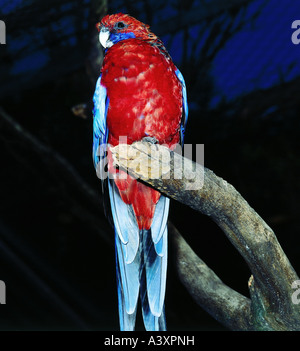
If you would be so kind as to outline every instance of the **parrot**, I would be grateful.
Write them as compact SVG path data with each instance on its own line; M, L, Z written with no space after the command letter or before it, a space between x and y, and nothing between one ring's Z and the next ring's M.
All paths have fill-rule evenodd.
M99 33L99 39L104 51L104 58L93 96L93 166L102 173L102 189L106 194L114 228L117 292L120 331L134 331L139 300L141 307L142 319L146 331L166 331L165 302L168 250L168 233L167 224L169 212L170 199L159 192L127 174L124 178L124 171L114 166L109 147L125 143L129 145L137 141L145 140L155 144L163 144L173 151L178 144L182 145L188 116L186 85L182 74L173 62L162 41L150 30L150 26L143 23L128 14L118 13L104 16L96 26ZM105 168L109 176L103 176Z

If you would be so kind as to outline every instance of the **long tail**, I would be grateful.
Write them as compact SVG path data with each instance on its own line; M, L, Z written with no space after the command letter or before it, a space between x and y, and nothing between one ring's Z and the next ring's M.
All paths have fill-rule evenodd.
M163 196L161 196L156 206L151 227L149 230L139 230L139 228L131 205L125 204L121 198L118 189L113 180L109 180L109 192L112 212L115 228L116 264L120 329L130 331L135 329L135 324L138 301L138 296L140 295L143 317L145 329L151 331L166 330L164 303L166 284L167 260L167 222L169 207L169 199Z

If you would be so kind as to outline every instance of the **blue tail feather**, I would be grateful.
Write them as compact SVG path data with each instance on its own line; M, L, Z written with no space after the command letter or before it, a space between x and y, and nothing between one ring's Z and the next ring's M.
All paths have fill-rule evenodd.
M166 329L166 325L165 310L164 306L163 306L161 315L159 317L154 315L151 311L149 303L149 299L147 291L146 270L143 270L141 276L141 290L140 295L142 307L142 312L144 324L147 331L165 331Z
M120 326L121 330L134 330L138 300L138 295L140 294L143 318L146 330L166 330L164 303L166 284L167 260L167 218L169 206L169 199L161 196L153 218L153 223L150 230L139 230L133 213L132 206L126 204L122 201L117 188L113 181L109 181L109 189L112 213L115 226L115 234L117 279ZM156 232L153 233L153 227Z
M118 244L120 244L120 239L116 236L116 276L117 280L118 302L119 316L120 330L125 331L132 331L135 329L135 325L137 308L137 297L136 302L132 304L133 310L129 308L125 308L128 303L125 298L126 294L128 295L128 289L123 285L128 285L123 283L124 279L123 274L121 273L124 268L122 268L123 263L119 261L120 259L118 253Z
M131 263L134 259L137 253L139 245L139 230L132 207L132 206L125 204L120 197L119 192L114 182L111 179L109 182L109 193L110 199L113 218L116 231L121 241L124 245L125 253L125 259L126 263Z
M151 232L153 241L156 245L159 242L163 234L167 224L169 209L170 199L165 197L166 196L160 196L160 198L156 206L153 221L151 227Z

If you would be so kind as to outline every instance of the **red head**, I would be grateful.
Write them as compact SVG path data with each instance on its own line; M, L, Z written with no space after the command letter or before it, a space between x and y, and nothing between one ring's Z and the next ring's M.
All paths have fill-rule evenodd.
M149 30L149 26L126 14L118 13L119 14L107 15L96 25L100 33L99 35L99 39L104 48L108 48L120 41L125 39L134 38L148 40L155 40L158 38Z

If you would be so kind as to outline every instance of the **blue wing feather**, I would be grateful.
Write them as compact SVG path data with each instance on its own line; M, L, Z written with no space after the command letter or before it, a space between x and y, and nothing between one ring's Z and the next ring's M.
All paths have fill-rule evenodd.
M185 81L183 76L179 69L177 68L176 72L175 72L177 77L179 80L182 86L182 96L183 102L182 100L183 106L183 114L181 122L181 139L182 145L184 142L184 135L187 122L188 118L188 110L187 93Z
M94 114L93 123L93 158L94 166L96 169L100 160L104 158L105 148L100 149L101 146L105 146L107 142L108 133L108 129L106 124L107 112L109 104L109 100L106 89L101 83L101 74L97 81L95 90L93 98L94 105L93 116Z

